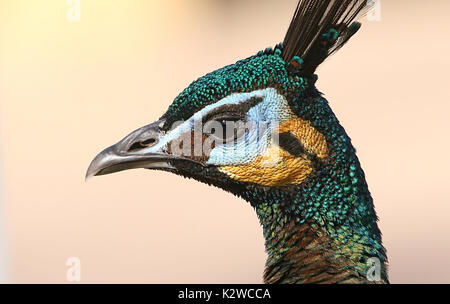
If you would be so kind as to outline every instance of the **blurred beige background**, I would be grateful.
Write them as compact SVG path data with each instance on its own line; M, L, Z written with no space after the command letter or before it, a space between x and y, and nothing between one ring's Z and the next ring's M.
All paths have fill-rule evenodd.
M182 89L203 74L251 55L282 40L298 0L268 1L207 1L81 0L81 21L69 22L66 18L67 6L65 0L0 0L0 158L5 202L2 206L4 245L6 249L8 278L11 283L66 283L67 257L81 258L81 282L149 283L261 283L265 257L263 236L256 215L248 204L221 190L165 173L136 170L84 181L85 169L97 152L120 139L129 132L158 118ZM352 41L320 68L318 88L325 94L355 144L374 198L390 261L390 278L393 283L450 282L450 225L449 162L450 66L450 1L383 0L381 22L364 21L363 29Z

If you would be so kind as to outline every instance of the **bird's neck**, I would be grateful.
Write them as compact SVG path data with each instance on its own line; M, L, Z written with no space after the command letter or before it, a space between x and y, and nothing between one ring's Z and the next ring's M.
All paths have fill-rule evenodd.
M332 111L327 102L313 87L304 99L299 100L293 97L292 107L296 115L311 122L312 126L326 137L330 158L323 163L318 163L314 173L299 185L264 189L255 194L243 195L255 208L263 228L268 256L264 279L268 283L387 283L387 259L385 249L382 244L381 233L377 224L377 217L365 177L350 139Z
M323 227L313 221L307 221L301 224L294 220L289 220L290 216L284 216L283 211L268 204L260 204L256 209L263 228L268 256L264 277L264 283L387 283L386 268L384 261L375 260L370 254L371 248L367 248L367 244L359 243L352 239L346 240L334 237Z

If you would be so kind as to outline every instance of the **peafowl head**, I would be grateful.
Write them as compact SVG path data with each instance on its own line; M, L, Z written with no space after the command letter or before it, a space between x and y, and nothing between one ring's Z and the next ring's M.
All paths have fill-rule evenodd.
M273 49L268 48L256 55L206 75L195 81L176 98L167 111L160 119L131 133L118 143L99 154L89 170L88 175L100 175L133 168L162 169L209 183L239 194L245 189L298 186L328 162L329 151L326 135L316 128L311 120L299 114L298 109L307 109L307 96L313 94L314 77L307 78L289 71L289 67L299 65L300 58L295 58L290 62L286 63L282 56L283 45L279 45ZM326 110L327 104L323 103L320 108Z
M156 121L133 132L95 157L88 170L87 176L102 175L129 169L142 168L167 171L219 187L249 201L255 209L263 227L269 256L265 276L266 282L307 282L317 275L300 271L305 259L295 255L310 245L305 243L302 250L298 240L323 238L316 245L323 259L329 259L324 252L332 251L337 259L331 267L355 270L347 276L338 277L337 282L364 279L368 259L375 258L382 264L383 281L387 281L384 263L386 259L371 198L362 169L350 140L320 92L315 87L317 66L348 41L361 26L353 20L366 8L366 1L311 1L300 1L283 43L259 52L255 55L208 74L196 80L177 96L164 115ZM284 264L289 265L287 274L279 275L274 269ZM310 257L318 252L310 251Z

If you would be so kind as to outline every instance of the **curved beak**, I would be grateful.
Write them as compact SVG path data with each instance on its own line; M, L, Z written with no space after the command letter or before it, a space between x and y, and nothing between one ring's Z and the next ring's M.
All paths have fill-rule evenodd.
M114 145L100 152L93 160L88 168L86 175L86 180L93 176L105 175L125 170L141 168L156 169L175 169L167 162L171 159L174 159L170 155L158 154L157 153L144 155L119 155L115 152L117 147Z
M116 144L102 151L94 158L89 167L86 174L86 180L93 176L104 175L125 170L141 168L154 169L175 169L169 162L175 160L183 160L194 161L187 158L170 154L158 145L162 138L161 127L164 121L160 120L139 129L133 132Z

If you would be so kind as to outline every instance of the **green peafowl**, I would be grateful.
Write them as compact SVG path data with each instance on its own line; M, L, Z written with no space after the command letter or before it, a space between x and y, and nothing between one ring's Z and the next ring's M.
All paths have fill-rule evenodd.
M360 28L357 18L366 12L369 7L365 0L300 0L283 42L247 58L208 74L195 81L177 96L164 115L158 120L133 132L116 144L106 149L96 156L87 171L87 177L136 168L164 170L222 188L248 201L255 210L263 229L268 257L264 273L264 283L388 283L386 252L382 242L372 198L365 180L365 176L350 139L329 106L327 101L315 86L318 77L314 74L319 64L345 44Z

